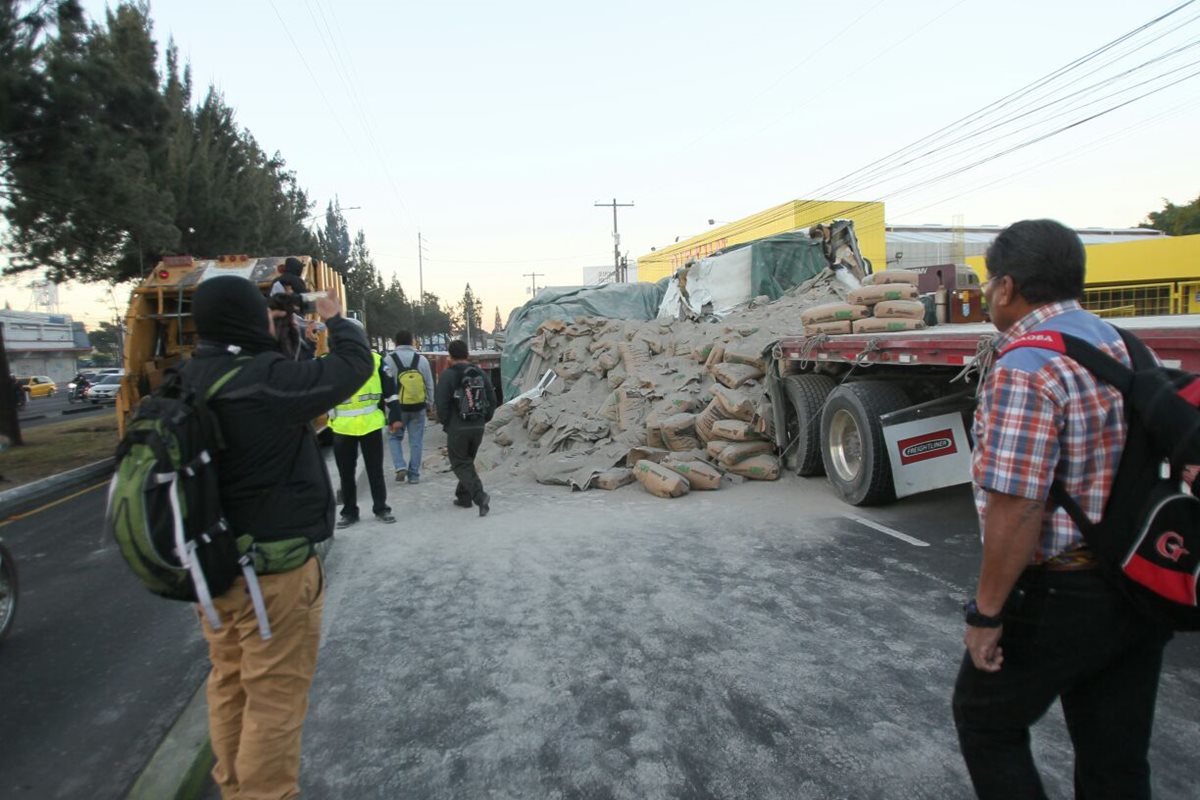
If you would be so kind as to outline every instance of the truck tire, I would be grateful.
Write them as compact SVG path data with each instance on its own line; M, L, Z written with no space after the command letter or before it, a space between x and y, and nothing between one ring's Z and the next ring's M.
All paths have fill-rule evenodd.
M827 478L845 501L855 506L885 503L895 498L890 465L883 438L880 416L911 405L906 393L897 385L880 381L864 381L840 385L831 392L825 404L821 421L821 439L823 459Z
M825 474L821 444L821 427L822 409L826 400L837 384L833 379L826 375L805 374L788 376L783 379L783 385L793 413L786 430L788 446L786 452L789 466L801 476L816 476Z

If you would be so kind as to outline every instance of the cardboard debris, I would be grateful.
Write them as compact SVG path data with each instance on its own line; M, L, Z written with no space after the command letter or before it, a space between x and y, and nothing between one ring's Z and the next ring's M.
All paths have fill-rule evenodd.
M649 493L662 498L676 498L687 494L690 490L689 481L681 475L659 464L649 461L644 460L637 462L633 470L635 477Z

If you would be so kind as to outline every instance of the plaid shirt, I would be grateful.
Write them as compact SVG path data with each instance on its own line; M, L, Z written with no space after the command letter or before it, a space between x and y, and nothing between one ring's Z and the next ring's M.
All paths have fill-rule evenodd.
M1058 480L1092 520L1100 519L1122 451L1127 431L1122 395L1108 384L1100 383L1083 367L1063 355L1037 348L1019 348L998 359L984 381L974 420L973 476L975 500L982 530L988 491L1035 500L1047 500L1053 481ZM1117 331L1070 300L1038 307L996 339L997 350L1032 330L1053 330L1079 336L1127 364L1129 358ZM1082 534L1065 511L1048 506L1034 563L1070 560L1083 545Z

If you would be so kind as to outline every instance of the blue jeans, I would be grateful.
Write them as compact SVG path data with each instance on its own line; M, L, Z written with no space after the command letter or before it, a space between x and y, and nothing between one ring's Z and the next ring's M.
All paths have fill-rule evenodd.
M395 471L407 470L410 479L419 479L420 475L423 441L427 417L424 409L419 411L401 411L403 426L399 431L389 434L388 440ZM403 449L403 443L407 433L409 440L409 458L406 464Z

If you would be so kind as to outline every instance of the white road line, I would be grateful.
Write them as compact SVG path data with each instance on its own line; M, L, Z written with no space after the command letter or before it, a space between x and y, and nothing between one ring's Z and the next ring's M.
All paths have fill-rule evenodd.
M851 514L844 514L845 517L858 523L915 546L922 547L928 547L929 543L913 537L886 526L864 518Z

